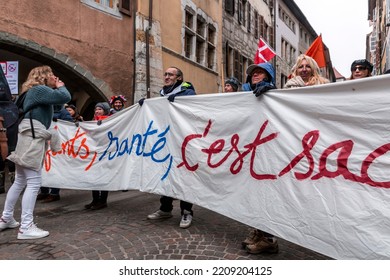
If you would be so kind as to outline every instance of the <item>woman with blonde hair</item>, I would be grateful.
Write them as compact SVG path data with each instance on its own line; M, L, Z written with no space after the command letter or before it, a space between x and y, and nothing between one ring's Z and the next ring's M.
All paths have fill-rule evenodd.
M319 67L315 60L309 56L305 55L306 54L302 54L298 56L295 64L292 68L291 79L287 81L284 87L285 88L303 87L306 86L317 85L329 83L329 80L321 76Z
M71 96L64 84L59 78L54 75L52 69L48 66L40 66L31 70L26 81L22 86L22 93L26 94L23 107L25 113L24 118L19 125L18 140L15 151L7 158L16 164L16 175L15 180L8 192L6 198L3 212L0 221L0 231L10 228L16 228L20 225L17 239L33 239L42 238L48 236L49 232L38 228L33 221L33 213L36 202L38 192L41 186L41 172L45 154L50 143L50 148L54 151L60 151L61 147L59 139L54 130L50 128L54 112L53 105L64 104L71 100ZM14 218L14 213L15 205L23 191L21 218L21 223L17 222Z

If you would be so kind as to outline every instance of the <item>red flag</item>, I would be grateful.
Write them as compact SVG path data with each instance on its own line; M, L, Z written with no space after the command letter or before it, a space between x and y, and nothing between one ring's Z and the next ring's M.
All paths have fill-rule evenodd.
M313 42L305 54L308 56L312 57L317 63L320 69L326 66L325 56L324 52L324 48L322 40L322 35L319 35Z
M262 38L259 39L258 48L255 55L254 62L256 64L267 62L273 58L276 54L263 40Z

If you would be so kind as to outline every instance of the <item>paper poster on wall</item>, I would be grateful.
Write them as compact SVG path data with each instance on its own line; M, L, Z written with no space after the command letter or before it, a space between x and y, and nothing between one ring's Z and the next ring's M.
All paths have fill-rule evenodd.
M4 62L0 62L2 68L10 88L12 94L18 95L18 61L2 61Z

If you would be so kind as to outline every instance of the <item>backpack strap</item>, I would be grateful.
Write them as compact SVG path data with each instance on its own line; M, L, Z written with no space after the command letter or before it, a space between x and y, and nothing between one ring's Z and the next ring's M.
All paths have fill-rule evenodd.
M31 130L33 139L35 139L35 133L33 124L33 120L30 112L30 118L29 116L30 120Z

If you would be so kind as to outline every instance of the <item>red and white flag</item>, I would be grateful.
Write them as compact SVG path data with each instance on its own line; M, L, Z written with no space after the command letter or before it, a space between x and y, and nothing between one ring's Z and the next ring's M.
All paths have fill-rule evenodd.
M276 54L272 48L268 46L266 42L261 38L259 39L258 48L255 55L254 62L256 64L267 62L273 58Z

